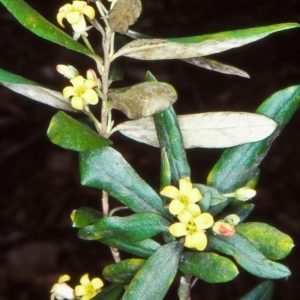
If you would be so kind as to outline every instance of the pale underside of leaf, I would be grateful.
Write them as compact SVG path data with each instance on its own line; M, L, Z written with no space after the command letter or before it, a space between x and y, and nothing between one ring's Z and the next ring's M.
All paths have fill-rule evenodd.
M225 74L241 76L241 77L250 78L249 74L244 71L232 66L218 62L219 61L211 60L206 58L200 57L195 57L197 58L193 58L183 59L183 61L184 61L191 64L210 70Z
M205 41L201 43L193 43L189 44L179 43L161 39L142 39L133 41L127 44L114 55L114 58L122 56L143 60L152 60L175 59L184 59L205 56L218 53L256 41L263 38L269 34L266 33L255 36L243 38L233 38L229 39L223 38Z
M125 90L109 90L108 94L108 98L112 107L121 111L126 114L128 118L134 119L138 119L152 115L166 109L174 103L177 99L177 93L171 85L163 83L153 82L144 82L131 87Z
M62 93L45 88L42 87L37 85L19 84L3 82L1 84L17 93L18 93L31 99L48 105L63 110L75 112L77 110L75 110L71 107L70 103L63 98Z
M225 148L261 140L269 136L275 129L278 124L266 116L252 113L238 112L211 112L209 113L204 113L178 116L178 121L183 137L184 146L187 149L198 147L205 148ZM126 136L132 139L155 147L159 147L153 118L149 117L138 120L125 122L118 125L116 129Z

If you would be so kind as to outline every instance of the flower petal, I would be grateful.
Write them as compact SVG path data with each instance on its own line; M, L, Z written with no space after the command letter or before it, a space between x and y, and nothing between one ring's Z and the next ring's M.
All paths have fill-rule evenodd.
M197 250L201 251L205 249L207 245L207 238L206 234L202 231L198 231L200 232L197 232L197 234L195 234L196 247Z
M73 27L74 32L81 33L87 32L86 31L87 29L86 22L83 16L81 15L80 19L79 20L76 24L72 24L72 29Z
M85 289L83 285L79 285L75 287L75 295L77 296L81 296L85 294Z
M57 20L58 24L64 28L65 28L65 27L62 21L63 19L64 17L65 19L66 13L67 12L62 11L58 13L57 16Z
M94 105L98 103L98 96L96 92L92 89L87 89L89 90L86 90L82 96L82 97L85 101L87 103Z
M62 92L65 99L68 100L69 98L70 97L74 95L75 93L74 87L72 86L68 86L64 88Z
M71 106L76 109L79 110L83 110L84 108L83 98L81 97L72 97L71 102Z
M163 196L174 199L178 197L179 193L179 191L176 187L172 186L167 186L159 193Z
M80 75L78 76L77 76L71 79L70 81L74 87L78 87L84 85L85 79Z
M194 203L195 203L201 200L203 197L200 191L198 190L200 189L194 188L190 191L190 192L188 196L190 201Z
M71 11L73 12L69 12L66 14L66 18L67 20L71 25L78 24L81 18L83 18L82 14L79 13L81 12L75 11Z
M182 223L178 222L173 224L169 227L169 231L173 236L178 237L183 236L187 234L186 225Z
M208 213L204 213L198 216L199 217L194 218L194 222L195 222L198 229L200 230L202 229L206 229L212 226L214 222L212 215L211 215Z
M192 216L191 212L190 212L187 209L183 210L179 215L178 213L177 217L180 221L181 222L185 224L186 224L191 221L193 220L193 216Z
M80 279L80 283L83 285L87 285L91 282L90 281L88 274L84 274Z
M92 285L95 290L98 290L103 287L104 284L103 283L101 279L99 278L93 278L91 282Z
M180 193L184 195L188 195L192 189L192 185L191 181L184 178L181 178L179 181L179 187Z
M95 16L95 12L94 8L88 5L86 6L82 9L82 13L86 15L88 18L92 20L92 18L93 20Z
M61 275L58 280L58 284L59 283L65 282L70 280L70 276L67 274L63 274L65 275Z
M201 210L199 206L200 205L198 205L194 203L190 203L186 208L192 215L194 217L196 217L200 215L201 214Z
M169 210L171 214L176 215L177 215L182 212L185 208L185 205L180 201L176 199L172 200L169 206Z

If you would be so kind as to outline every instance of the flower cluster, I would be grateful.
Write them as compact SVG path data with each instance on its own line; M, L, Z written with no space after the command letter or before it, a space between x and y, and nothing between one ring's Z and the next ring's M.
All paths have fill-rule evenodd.
M66 4L60 8L58 13L57 16L57 21L64 29L63 19L66 18L67 20L71 25L74 31L74 36L72 37L76 40L78 40L80 36L88 36L87 32L91 27L87 27L86 22L84 16L85 14L90 20L94 19L95 15L95 11L93 7L89 6L86 1L73 1L73 3L71 4Z
M68 86L63 89L63 95L66 100L70 100L72 107L79 110L83 110L86 106L90 104L94 105L98 103L98 95L94 88L99 88L99 84L95 72L91 69L87 71L87 79L80 75L78 75L78 71L72 66L58 65L57 67L57 71L62 74L66 77L70 79L72 86Z
M179 191L176 187L168 186L161 191L161 195L165 196L172 199L169 208L170 212L177 217L180 222L175 223L170 226L169 230L172 235L176 237L180 237L185 236L184 246L188 248L195 248L200 251L204 250L207 245L207 237L205 233L205 229L211 228L214 222L212 215L208 213L201 213L201 208L195 203L202 199L202 195L198 189L193 187L191 181L185 178L179 179Z
M69 300L73 300L77 298L81 300L88 300L92 298L101 291L103 284L102 280L99 278L95 278L90 281L88 274L83 275L80 279L80 285L75 286L75 290L65 283L65 282L70 280L70 276L66 274L59 277L58 283L55 283L50 291L51 295L51 300L57 299L60 300L66 299Z

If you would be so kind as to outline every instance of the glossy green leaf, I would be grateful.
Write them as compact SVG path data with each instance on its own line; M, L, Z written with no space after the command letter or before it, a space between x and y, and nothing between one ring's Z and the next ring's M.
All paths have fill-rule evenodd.
M274 284L273 281L269 280L267 280L265 281L253 289L248 293L239 299L240 300L271 300L273 295L274 288Z
M92 240L96 240L104 238L113 238L124 239L135 242L141 241L156 235L159 233L168 231L168 227L170 226L169 222L165 220L162 216L156 214L150 213L139 213L126 217L107 217L100 219L97 223L80 229L78 234L81 239Z
M104 239L98 240L102 243L118 249L131 254L142 257L148 257L154 253L161 245L151 239L147 239L139 242L133 242L127 241L123 239L119 239L107 238L108 239Z
M111 282L120 283L129 283L137 272L145 262L145 259L127 259L115 264L109 265L105 267L102 274L105 279Z
M73 227L80 228L87 226L91 224L95 223L100 220L103 216L100 212L90 207L81 207L74 212L73 221Z
M48 136L52 143L60 146L60 147L77 151L85 151L92 150L104 147L113 143L109 140L101 136L91 129L67 115L63 112L58 112L51 120L47 133Z
M166 110L153 116L159 142L160 148L166 150L167 156L170 163L171 169L171 178L173 182L177 183L180 178L186 177L190 177L191 172L190 167L187 160L186 153L184 147L181 133L175 111L172 106Z
M272 33L287 29L299 27L299 24L295 23L285 23L287 24L282 24L238 30L224 32L199 36L181 38L159 39L139 39L131 42L126 45L117 52L114 57L124 56L144 60L182 59L194 57L206 56L228 50L233 48L240 47L246 44L256 41L265 37Z
M256 171L259 165L267 153L273 141L288 122L296 110L297 110L300 98L300 86L292 86L274 94L261 104L256 111L257 113L265 115L273 119L278 123L278 127L272 135L263 141L252 143L231 148L224 151L221 157L210 173L207 180L208 184L214 187L224 193L231 192L240 187L244 186L251 178Z
M129 285L122 299L123 300L135 300L139 299L148 300L162 300L167 292L177 272L177 271L182 250L182 245L177 242L166 244L158 249L145 263L137 273Z
M184 252L181 259L180 263L179 268L184 274L192 275L210 283L216 283L227 282L234 279L239 273L237 268L235 264L231 260L227 258L214 253L206 252L201 253L189 252Z
M255 205L251 203L247 203L245 204L240 201L236 201L240 203L240 205L235 207L231 209L231 213L238 215L240 218L240 222L242 222L249 216L253 209L254 209Z
M213 249L222 253L232 256L236 260L239 265L250 273L259 277L269 279L275 279L286 278L291 275L290 270L285 266L276 262L269 260L246 238L238 233L229 238L220 235L214 236L210 235L209 240L208 249Z
M263 253L266 258L273 260L277 260L285 258L291 251L294 246L293 241L289 236L285 234L273 227L267 224L263 223L253 222L247 223L242 223L236 227L237 231L248 239Z
M66 101L63 97L61 92L54 91L43 87L39 84L15 74L9 72L2 69L0 69L0 84L15 92L20 94L33 100L46 104L60 109L75 112L75 110L71 107L70 102Z
M102 291L92 298L90 299L93 300L119 300L121 295L123 292L124 286L123 284L113 283L103 289Z
M109 100L110 105L115 109L122 111L128 118L133 119L138 119L150 116L154 114L162 111L166 109L172 105L177 99L177 94L174 88L170 85L166 83L160 82L143 82L129 87L109 90L107 96Z
M74 40L64 32L58 28L48 21L32 8L28 4L22 0L0 0L0 1L12 14L24 27L38 36L50 41L58 44L63 46L67 48L95 58L97 56L87 48Z
M105 190L108 194L130 208L135 212L147 212L159 214L163 216L168 216L163 206L163 202L157 193L143 180L139 176L129 164L125 160L121 154L115 150L109 147L105 147L97 150L88 151L80 153L80 162L81 182L83 185L97 188Z

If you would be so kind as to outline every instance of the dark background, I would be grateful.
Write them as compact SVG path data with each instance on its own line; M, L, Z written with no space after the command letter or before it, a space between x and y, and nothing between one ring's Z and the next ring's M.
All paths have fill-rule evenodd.
M88 272L93 276L101 276L101 271L112 259L107 249L98 243L79 240L69 218L71 210L84 206L91 206L96 208L100 206L100 191L80 186L77 153L64 150L50 143L46 136L47 127L56 110L23 97L0 87L0 274L0 300L49 299L49 290L60 274L67 273L72 275L74 286L81 275ZM173 83L180 97L175 106L177 114L225 110L253 112L260 103L273 93L289 86L300 84L300 29L295 29L276 33L260 41L213 56L213 58L240 68L250 73L251 79L220 74L192 66L180 61L154 62L142 62L130 59L124 59L125 76L123 86L144 80L145 72L149 69L159 80ZM245 1L241 0L223 1L194 0L186 1L169 0L157 1L143 1L143 13L133 29L154 37L173 37L188 36L288 22L300 22L300 8L297 0L285 0ZM274 144L261 166L261 176L257 189L258 193L253 202L257 206L249 220L269 223L293 237L295 246L290 256L282 261L292 270L292 276L286 280L277 281L274 299L297 299L300 292L299 229L300 206L298 202L300 191L299 152L299 136L300 116L298 111ZM40 39L20 26L0 4L0 68L22 75L56 90L61 90L68 82L54 70L58 63L75 65L82 72L94 67L93 62L82 55L70 52L59 46ZM137 172L156 189L159 185L159 151L148 146L135 143L117 134L113 138L115 148L120 151ZM228 284L213 285L201 282L192 292L192 299L237 299L261 281L240 269L241 274L233 281ZM221 154L221 150L196 149L188 151L188 158L191 165L193 182L205 182L207 174ZM47 1L30 0L26 1L54 24L58 8L65 3L58 0ZM117 123L125 119L123 115L116 113ZM176 299L175 292L170 291L168 299Z

